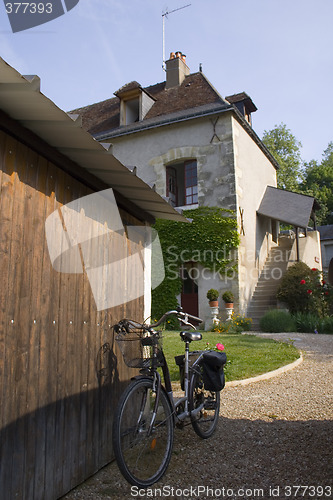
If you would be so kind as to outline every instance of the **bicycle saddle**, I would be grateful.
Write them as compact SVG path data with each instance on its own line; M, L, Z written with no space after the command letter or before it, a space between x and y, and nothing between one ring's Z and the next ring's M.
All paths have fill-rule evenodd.
M197 332L184 331L180 332L180 337L181 337L183 341L189 341L189 342L193 341L197 341L202 339L202 334L198 332Z

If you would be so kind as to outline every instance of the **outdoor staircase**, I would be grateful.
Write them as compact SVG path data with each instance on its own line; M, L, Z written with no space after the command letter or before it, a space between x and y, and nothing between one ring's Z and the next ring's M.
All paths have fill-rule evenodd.
M253 322L252 327L255 330L259 330L259 322L261 317L270 309L277 307L276 293L278 289L284 274L287 268L288 263L293 240L289 238L280 238L278 246L271 249L267 258L263 269L261 273L257 284L252 296L247 313L248 317L252 318Z

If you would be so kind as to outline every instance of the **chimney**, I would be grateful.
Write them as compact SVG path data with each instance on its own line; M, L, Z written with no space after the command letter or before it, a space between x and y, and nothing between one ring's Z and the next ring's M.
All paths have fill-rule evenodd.
M167 89L181 85L184 80L186 76L190 74L190 70L186 64L186 56L179 51L175 53L173 52L170 53L170 59L166 63L166 89Z

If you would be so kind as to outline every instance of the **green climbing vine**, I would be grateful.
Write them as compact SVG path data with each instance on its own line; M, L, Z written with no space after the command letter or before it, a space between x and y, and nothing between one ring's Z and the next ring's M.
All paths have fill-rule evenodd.
M157 319L166 311L177 307L177 296L181 291L182 284L179 270L184 263L192 261L201 264L204 269L219 273L221 277L228 275L234 271L236 265L232 257L232 252L239 244L239 237L237 229L237 221L232 210L215 207L201 207L197 209L184 211L184 215L193 222L187 223L158 219L154 227L158 233L162 249L165 269L165 279L152 293L152 318Z

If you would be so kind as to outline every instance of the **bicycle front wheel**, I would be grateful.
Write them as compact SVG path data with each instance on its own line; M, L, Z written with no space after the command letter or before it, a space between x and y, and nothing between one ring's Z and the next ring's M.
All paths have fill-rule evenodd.
M115 456L121 473L130 484L145 488L158 481L166 471L171 458L174 431L171 405L165 390L161 388L155 421L151 427L156 398L156 394L153 390L153 380L148 378L141 378L131 383L123 394L119 402L118 408L114 416L113 431L113 443Z
M192 375L190 383L189 400L189 408L191 413L191 422L194 430L201 438L206 439L210 437L214 432L217 426L220 406L220 392L215 392L205 389L202 366L199 365L195 367L195 370Z

